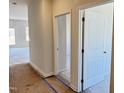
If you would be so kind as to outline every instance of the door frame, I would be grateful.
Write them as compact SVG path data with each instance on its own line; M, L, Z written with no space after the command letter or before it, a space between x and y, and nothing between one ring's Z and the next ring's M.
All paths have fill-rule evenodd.
M78 92L83 91L83 86L82 82L83 78L83 59L82 56L83 58L82 53L82 46L83 48L82 44L83 46L82 39L82 33L83 35L82 30L83 29L82 26L83 22L82 21L82 16L83 18L82 12L86 11L84 10L86 9L98 6L110 3L111 3L115 2L112 0L108 0L110 1L105 1L101 2L97 3L99 2L95 2L88 4L83 5L79 7L78 8L79 14L78 18L79 20L78 24L79 22L78 35L78 87L77 91L80 91Z
M58 74L58 62L59 61L58 58L59 56L58 56L58 28L57 28L57 19L56 18L63 15L67 15L67 14L70 14L70 44L71 44L71 11L65 11L54 16L54 22L55 24L54 24L54 33L53 33L53 36L54 36L54 75L57 75ZM71 55L70 55L70 61L71 61ZM71 48L71 45L70 45L70 48ZM71 66L70 66L71 69ZM71 53L70 53L71 54ZM71 75L71 74L70 74ZM70 78L71 79L71 78ZM70 81L71 81L71 80Z

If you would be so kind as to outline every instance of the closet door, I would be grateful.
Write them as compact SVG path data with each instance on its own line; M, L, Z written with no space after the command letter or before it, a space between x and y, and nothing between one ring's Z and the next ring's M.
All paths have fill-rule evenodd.
M95 11L95 9L94 8L90 8L85 10L85 16L84 33L84 51L83 68L83 77L84 81L83 84L83 88L84 90L90 87L91 87L96 84L103 80L104 80L104 77L106 73L105 67L106 65L105 59L105 56L104 56L107 51L104 50L105 42L104 43L105 39L105 34L107 27L107 20L106 16L99 12Z

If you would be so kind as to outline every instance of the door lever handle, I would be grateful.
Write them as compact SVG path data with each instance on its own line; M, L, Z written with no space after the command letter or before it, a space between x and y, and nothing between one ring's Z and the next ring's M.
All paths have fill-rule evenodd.
M57 51L59 51L59 48L57 48Z
M105 50L104 53L107 53Z

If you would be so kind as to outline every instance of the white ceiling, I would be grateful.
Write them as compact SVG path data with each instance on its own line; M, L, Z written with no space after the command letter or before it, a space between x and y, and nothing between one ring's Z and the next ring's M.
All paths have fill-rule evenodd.
M28 11L27 4L26 0L9 0L9 19L13 19L24 20L28 20ZM13 3L16 3L16 5L11 4Z

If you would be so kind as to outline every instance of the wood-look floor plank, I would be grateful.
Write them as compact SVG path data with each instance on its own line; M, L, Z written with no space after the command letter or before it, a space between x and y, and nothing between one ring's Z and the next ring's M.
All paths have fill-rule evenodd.
M10 81L9 79L10 85L10 89L11 93L54 93L54 92L46 83L35 71L31 68L29 64L18 64L20 65L11 66L10 69Z
M49 83L51 85L52 85L53 88L59 93L75 93L73 90L66 86L62 83L54 76L55 77L50 77L46 79Z
M46 79L45 80L38 75L37 72L34 71L29 64L17 64L19 65L10 66L9 71L10 69L9 77L10 81L9 79L9 84L11 93L77 93L73 91L68 87L58 80L55 76L51 77L50 77ZM109 80L107 77L104 81L88 89L84 92L80 92L83 93L109 93ZM50 86L47 84L46 81L50 84ZM50 87L51 86L55 89L53 89ZM56 91L58 92L55 92Z

